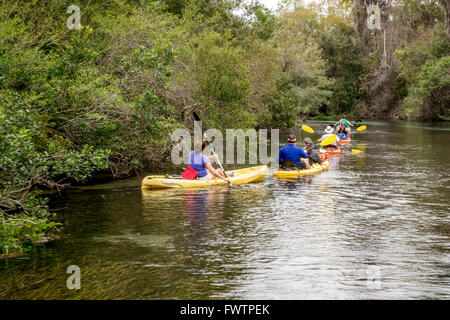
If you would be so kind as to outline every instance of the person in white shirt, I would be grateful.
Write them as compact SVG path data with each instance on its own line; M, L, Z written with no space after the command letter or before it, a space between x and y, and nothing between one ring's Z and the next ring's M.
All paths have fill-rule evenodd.
M333 135L333 131L334 131L332 127L331 126L327 126L327 128L325 130L325 134L321 137L319 141L321 141L328 137ZM336 141L328 146L332 146L333 147L338 148L339 137L336 136Z

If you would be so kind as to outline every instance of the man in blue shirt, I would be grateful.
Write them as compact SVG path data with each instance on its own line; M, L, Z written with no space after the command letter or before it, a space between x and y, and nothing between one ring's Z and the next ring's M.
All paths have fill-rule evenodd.
M300 158L308 158L308 154L301 148L296 146L296 138L292 133L288 137L288 144L280 149L277 160L282 168L297 167L301 169L308 168L309 170L310 166L309 163L300 161Z

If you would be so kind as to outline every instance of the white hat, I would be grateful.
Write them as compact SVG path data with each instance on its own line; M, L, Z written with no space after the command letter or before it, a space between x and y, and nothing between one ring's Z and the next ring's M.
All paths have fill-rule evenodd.
M333 132L333 128L331 126L327 126L327 128L325 130L326 133L331 134Z

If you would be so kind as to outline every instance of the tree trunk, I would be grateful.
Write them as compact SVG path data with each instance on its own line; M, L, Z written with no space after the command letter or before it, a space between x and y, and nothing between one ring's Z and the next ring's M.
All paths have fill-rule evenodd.
M450 34L450 0L439 0L439 2L443 8L445 16L445 29L448 34Z
M367 24L367 8L364 0L355 0L353 3L354 22L354 26L356 34L358 40L362 46L364 51L367 51L369 39L368 38L368 32L366 24Z

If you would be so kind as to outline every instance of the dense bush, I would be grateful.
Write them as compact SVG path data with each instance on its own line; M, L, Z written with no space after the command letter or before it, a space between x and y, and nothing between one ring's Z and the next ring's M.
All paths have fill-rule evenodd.
M47 118L25 103L20 95L16 94L11 96L3 95L0 107L0 252L20 252L23 248L23 244L41 239L48 230L56 226L56 222L49 221L51 214L47 211L45 199L40 197L35 187L58 188L63 187L67 181L85 181L93 172L107 167L108 150L95 149L86 145L78 150L72 149L71 142L58 135L52 135L48 129Z
M25 0L22 6L10 3L0 8L1 29L0 34L0 213L0 252L21 252L24 243L36 241L43 237L45 233L56 226L47 208L45 199L39 196L38 190L44 188L61 188L73 181L82 182L91 176L93 172L108 169L116 176L127 176L146 165L164 159L170 148L170 131L180 126L174 114L175 107L167 104L159 91L166 90L171 73L170 64L173 60L172 48L161 41L157 43L151 35L157 33L157 27L173 22L170 15L163 22L158 19L163 14L156 5L148 4L147 11L141 12L134 6L122 4L111 8L107 15L87 11L85 21L92 21L93 27L85 25L79 30L68 30L65 26L65 7L56 6L54 1L41 2L36 8L31 8ZM148 42L136 40L135 36L147 30L152 33L143 38L152 40ZM97 26L103 23L107 24L104 30ZM113 25L118 21L122 23L121 28ZM33 23L24 23L23 19L28 19ZM129 34L123 34L123 30L130 30ZM151 12L152 19L146 20Z
M427 61L422 67L420 72L417 76L416 86L410 89L408 96L404 100L402 111L403 115L409 118L433 120L450 120L448 111L450 104L450 56L446 56L434 61Z
M450 104L450 98L449 94L450 90L450 58L449 54L450 50L450 36L444 31L437 30L429 32L405 48L396 51L396 55L402 63L400 67L399 79L407 84L405 96L406 96L398 115L404 118L430 120L449 120L448 107Z

